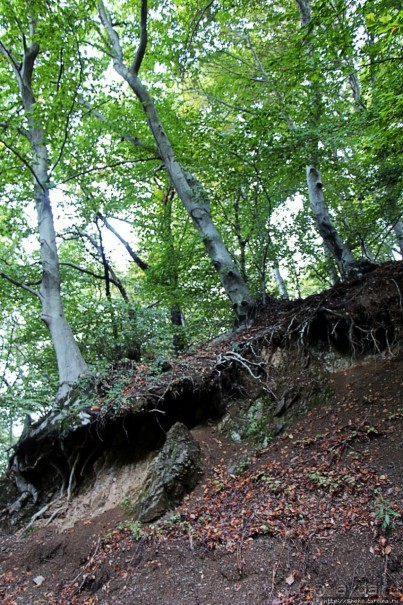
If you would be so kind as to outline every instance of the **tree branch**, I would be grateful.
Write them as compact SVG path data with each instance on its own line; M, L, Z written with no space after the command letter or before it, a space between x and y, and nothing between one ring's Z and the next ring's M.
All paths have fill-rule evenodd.
M49 178L53 173L61 160L63 156L64 150L68 140L69 134L69 129L71 117L73 113L77 100L78 89L81 85L83 81L83 73L84 71L82 59L79 46L75 38L76 45L76 49L80 66L78 83L75 88L71 105L67 113L64 127L64 131L63 140L59 151L58 156L51 169L49 174ZM63 71L63 55L61 54L59 74L57 84L57 89L59 89L61 79Z
M4 56L11 66L14 72L20 81L21 77L18 60L16 59L10 49L3 44L4 43L0 41L0 53Z
M193 40L197 33L200 23L202 20L205 14L208 10L213 4L213 0L210 0L205 7L201 9L199 16L193 20L192 29L190 33L188 35L186 39L185 46L187 49L193 42Z
M75 264L71 262L61 262L60 265L62 266L66 266L74 269L81 273L86 274L96 279L102 280L106 280L104 275L100 275L90 270ZM112 279L112 283L114 283Z
M21 288L25 290L34 296L40 299L41 299L41 295L40 292L32 288L26 284L17 280L16 280L7 274L3 272L0 272L0 277L7 280L8 281L14 285Z
M66 266L74 269L84 274L87 274L96 279L105 281L105 276L97 274L90 270L70 262L63 262L59 264L65 266ZM114 272L109 274L109 281L116 287L117 287L121 294L123 299L127 302L130 302L130 300L125 289L122 284L120 280L119 280Z
M114 58L118 60L123 64L123 53L120 42L119 37L113 26L111 18L104 5L103 0L100 0L99 5L99 13L100 19L107 33L112 47L114 52Z
M35 172L26 159L16 150L5 142L4 139L0 138L0 142L20 160L28 169L31 173L33 175L34 179L42 190L45 191L45 187L43 185L39 180Z
M104 257L103 252L98 244L94 238L90 235L80 230L76 227L76 231L82 240L87 239L95 249L100 257L101 255L101 261L104 267L106 267L109 272L109 280L117 287L121 294L123 299L129 304L130 300L124 287L122 283L115 273L108 260ZM93 257L94 259L99 261L99 257L98 259L94 254ZM105 274L104 276L98 278L106 280Z
M29 135L28 131L21 127L15 127L10 124L6 122L0 122L0 128L2 128L4 132L5 131L9 129L13 129L15 130L29 140Z
M114 228L109 222L106 217L103 216L101 212L98 212L98 217L102 220L105 225L117 238L122 243L133 260L139 267L141 270L146 271L150 266L138 256L136 252L132 249L130 245Z
M104 270L105 285L107 298L109 299L111 298L110 287L110 265L106 257L104 248L101 227L100 229L98 216L97 215L95 222L98 233L99 241L99 246L98 248Z
M255 115L256 111L243 107L233 105L203 90L203 88L197 88L193 87L186 90L189 92L194 92L203 95L206 99L217 103L232 110L238 111L238 112L250 114Z
M39 53L40 49L39 45L35 41L30 47L25 49L22 68L21 69L21 76L23 83L31 89L32 81L32 77L35 61Z
M75 174L60 182L60 184L64 184L78 177L94 172L111 169L122 165L133 164L141 162L154 161L161 159L157 157L151 157L149 158L141 158L134 160L124 160L110 164L101 166L98 166L84 170Z
M123 139L138 147L151 152L157 156L157 159L161 159L157 149L155 146L146 143L137 137L120 131L101 113L97 110L93 108L89 103L81 99L80 103L88 109L90 113L96 117L100 121L106 124L116 133Z
M139 44L135 58L132 64L131 69L135 75L138 75L142 62L144 58L147 46L148 39L147 28L147 19L148 13L147 0L142 0L141 4L140 21L140 39Z

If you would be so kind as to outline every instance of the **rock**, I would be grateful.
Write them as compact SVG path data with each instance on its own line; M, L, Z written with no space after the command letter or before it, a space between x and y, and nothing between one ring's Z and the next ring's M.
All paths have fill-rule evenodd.
M280 420L276 422L275 423L273 429L273 436L277 436L283 432L286 426L286 422L281 420Z
M148 472L143 493L140 497L135 508L138 518L144 523L153 521L181 502L185 494L192 490L197 484L202 473L201 452L199 444L193 437L187 427L181 423L176 423L168 432L165 444L159 454L152 463Z
M300 398L300 392L293 387L291 387L285 391L282 398L278 402L276 408L274 412L274 416L278 417L282 415L291 408L294 403Z
M242 441L242 437L239 432L238 432L234 430L230 432L231 440L235 443L239 443Z
M281 416L286 410L286 402L284 397L279 400L278 401L276 408L274 412L274 416Z

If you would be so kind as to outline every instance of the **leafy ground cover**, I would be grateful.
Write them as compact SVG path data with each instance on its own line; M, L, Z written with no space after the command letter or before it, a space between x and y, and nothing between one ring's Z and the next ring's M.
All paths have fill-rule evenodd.
M261 311L252 328L182 356L157 375L139 363L122 379L121 368L109 374L109 387L99 392L88 410L93 416L90 435L98 437L97 447L120 426L126 438L131 430L133 439L110 441L108 461L120 455L121 442L136 447L134 436L142 436L133 405L150 405L152 409L140 418L156 417L162 435L164 422L186 418L203 450L204 480L181 505L156 523L143 527L130 516L130 504L122 493L120 506L106 510L104 502L82 500L80 517L72 515L74 489L60 502L53 502L75 521L63 530L56 507L26 532L5 522L0 529L0 600L5 605L112 605L116 603L131 605L271 605L325 603L325 597L373 598L374 602L403 603L403 504L402 499L403 355L399 346L401 339L403 264L395 263L370 272L359 282L339 285L326 292L302 301L274 303ZM275 382L301 394L301 402L312 396L315 401L282 426L282 433L269 433L268 446L259 449L252 435L236 444L218 421L217 392L222 406L232 397L233 409L255 400L260 388L269 392ZM52 433L40 458L41 470L53 478L56 445L65 456L68 442ZM328 341L351 354L368 354L348 367L343 359L333 357L333 369L329 372ZM119 491L128 475L104 477L101 464L96 477L111 491L112 480ZM288 346L298 351L294 363L280 353ZM3 482L2 508L13 501ZM214 412L197 423L197 413L208 406ZM315 363L305 370L304 365L315 351ZM122 425L113 422L122 411ZM72 444L81 452L82 441Z
M91 521L81 522L70 532L58 534L50 527L38 530L23 538L12 535L4 535L1 549L2 569L0 595L4 603L78 605L122 603L148 605L157 601L166 605L227 604L285 605L291 603L323 603L324 596L385 598L389 602L402 602L403 539L402 524L402 494L403 358L377 358L329 376L333 392L320 406L263 449L256 451L244 445L239 450L212 425L196 429L195 433L201 444L205 460L205 480L182 505L156 524L143 528L116 510ZM241 456L241 463L234 469L233 460Z

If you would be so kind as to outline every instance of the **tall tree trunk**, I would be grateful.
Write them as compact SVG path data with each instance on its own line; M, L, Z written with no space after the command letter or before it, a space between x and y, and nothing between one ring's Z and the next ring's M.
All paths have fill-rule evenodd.
M196 178L190 173L186 171L176 159L170 142L164 130L151 97L137 76L129 71L127 81L140 101L147 116L149 125L163 161L172 183L178 195L200 236L213 265L228 296L238 319L241 323L252 318L255 305L254 301L248 289L212 220L209 201L205 192Z
M116 71L128 84L138 99L146 115L149 127L155 141L159 154L178 196L192 221L202 240L209 256L224 288L231 302L239 322L243 323L252 319L255 307L255 302L236 266L212 220L209 201L206 193L194 175L184 169L175 156L173 148L160 119L154 103L147 89L140 79L138 73L145 54L147 43L147 0L142 0L141 15L141 34L139 46L133 63L129 68L125 65L121 46L110 16L101 0L99 7L100 18L107 32L114 54L113 64Z
M29 46L24 46L24 54L22 63L16 62L11 51L6 51L7 57L14 72L19 88L24 111L27 118L28 129L25 134L31 146L32 163L30 167L34 180L34 196L37 213L42 271L42 279L38 295L42 306L42 318L49 330L54 348L57 362L59 378L59 388L57 399L60 403L67 399L71 389L77 382L80 376L87 371L87 366L80 352L70 327L65 317L61 296L59 262L53 216L49 194L49 163L44 131L35 113L35 99L32 88L32 79L35 61L39 53L39 45L34 42ZM32 34L34 30L34 24L32 24Z
M184 329L185 325L185 320L181 305L179 293L179 284L178 253L175 244L172 228L172 216L173 204L175 196L175 190L171 185L165 193L163 200L163 212L161 218L161 233L167 247L170 259L170 263L166 270L166 277L169 281L170 299L170 312L171 322L174 327L173 342L175 353L178 354L186 349L186 337Z
M307 166L306 170L307 176L308 191L310 203L318 230L328 250L336 261L342 275L347 276L355 266L355 260L349 249L344 243L338 234L329 215L323 192L323 186L319 171L313 166Z
M317 139L312 143L310 156L306 170L306 174L309 200L319 234L323 239L325 245L337 262L341 274L344 278L356 271L356 262L354 257L346 244L339 235L329 214L324 194L322 181L318 165L318 140ZM311 95L311 109L310 122L313 129L317 128L320 120L322 100L317 77L311 77L317 69L314 49L313 38L312 10L310 0L296 0L300 14L301 27L307 28L307 45L306 50L309 62L309 72L306 77L310 83Z
M286 299L284 300L289 300L289 297L287 289L285 283L281 274L279 266L277 262L276 262L274 266L274 274L281 298Z
M246 249L248 238L243 235L242 228L242 223L240 215L240 205L241 199L245 198L242 188L241 189L235 200L233 207L234 211L234 227L239 247L239 259L240 273L245 282L247 281L246 260Z
M324 252L327 260L329 277L331 284L336 285L339 281L339 274L336 266L334 257L330 252L326 245L323 245Z
M35 176L35 199L37 210L42 266L42 279L40 290L42 309L42 318L50 332L56 356L59 375L59 398L65 398L71 388L87 370L87 366L80 352L71 329L65 317L61 296L60 283L60 270L52 210L49 197L48 182L48 164L47 151L43 141L43 132L41 128L31 127L30 132L33 155L33 168Z
M393 229L395 233L400 252L403 258L403 222L399 220L394 225Z

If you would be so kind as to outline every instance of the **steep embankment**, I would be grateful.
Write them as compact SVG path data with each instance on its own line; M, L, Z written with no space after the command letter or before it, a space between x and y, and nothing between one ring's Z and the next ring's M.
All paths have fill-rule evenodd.
M373 595L402 598L402 497L403 358L401 352L403 269L401 263L379 268L357 283L344 285L298 303L275 303L261 312L254 328L185 356L171 365L166 373L146 380L142 367L133 368L116 407L106 391L100 394L96 408L83 410L92 419L88 424L64 429L54 447L76 463L66 474L67 493L47 508L31 533L21 537L5 529L0 554L2 573L0 595L6 603L85 603L150 605L158 601L165 605L321 603L323 594L330 596ZM142 528L132 520L129 527L117 525L130 517L131 500L150 456L150 450L177 419L188 424L203 450L204 480L180 507L156 524ZM37 481L37 472L28 477L43 495L42 509L47 505L44 488L56 471ZM87 435L84 443L99 448L89 464L86 446L78 447L78 436ZM41 446L45 461L51 450L45 439ZM142 445L149 454L138 462ZM365 357L350 364L353 354ZM27 455L26 444L20 443L20 451Z

